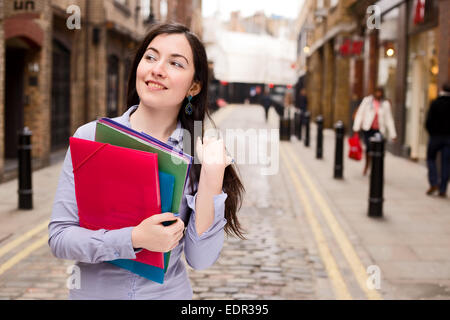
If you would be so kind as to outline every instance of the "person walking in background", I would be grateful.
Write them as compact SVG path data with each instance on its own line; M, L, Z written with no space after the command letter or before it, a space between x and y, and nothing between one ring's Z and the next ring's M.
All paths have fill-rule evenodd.
M392 114L390 102L384 98L384 88L378 87L375 91L374 95L369 95L363 99L356 113L353 128L354 133L363 130L363 136L366 147L366 163L363 171L363 175L366 175L369 167L371 158L369 154L370 150L370 138L379 132L384 138L387 134L394 142L396 139L396 131Z
M290 119L291 117L291 110L295 109L294 108L293 105L294 101L293 96L293 89L288 87L285 92L284 99L284 103L283 101L284 107L284 116Z
M308 102L306 92L306 90L303 86L300 90L296 103L296 108L300 110L302 112L306 112L308 108Z
M438 98L432 101L427 114L425 126L427 131L430 135L427 150L428 179L430 186L426 193L427 195L431 195L439 190L439 196L446 197L446 191L449 177L450 155L450 84L444 84ZM437 154L440 150L441 154L441 168L440 183L438 182L438 178L436 162Z
M268 86L267 85L264 87L264 91L261 100L261 104L263 107L265 111L265 120L267 123L268 119L268 113L272 103L270 96L270 90Z

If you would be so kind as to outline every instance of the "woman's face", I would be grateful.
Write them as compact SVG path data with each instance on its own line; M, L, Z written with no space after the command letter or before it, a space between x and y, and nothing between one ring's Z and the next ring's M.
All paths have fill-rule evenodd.
M183 34L162 34L155 37L148 46L137 68L136 75L136 89L140 99L141 104L159 109L164 109L179 108L183 100L188 94L195 95L200 91L197 84L193 84L193 79L195 71L192 50L188 41Z

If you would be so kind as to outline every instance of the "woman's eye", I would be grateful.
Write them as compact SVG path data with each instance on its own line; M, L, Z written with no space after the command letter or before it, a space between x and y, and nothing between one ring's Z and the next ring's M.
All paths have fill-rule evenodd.
M151 55L147 55L146 58L148 60L154 61L157 59L155 57Z
M174 60L171 64L175 66L180 68L184 68L184 66L182 64L175 61Z

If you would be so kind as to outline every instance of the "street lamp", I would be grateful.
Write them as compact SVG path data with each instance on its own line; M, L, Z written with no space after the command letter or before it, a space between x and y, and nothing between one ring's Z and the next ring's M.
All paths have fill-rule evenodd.
M393 48L389 48L388 50L387 48L386 54L388 57L392 57L395 53L394 49Z

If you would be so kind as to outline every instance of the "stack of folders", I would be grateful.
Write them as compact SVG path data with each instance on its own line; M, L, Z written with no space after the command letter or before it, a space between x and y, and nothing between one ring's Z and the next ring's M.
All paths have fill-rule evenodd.
M183 193L193 160L191 156L180 151L144 133L140 133L107 118L103 118L97 121L95 141L74 138L70 138L70 143L75 183L75 191L79 214L80 226L93 230L103 229L112 230L138 225L142 221L150 216L164 212L172 212L177 216L181 204ZM155 282L162 283L169 264L170 253L152 252L144 249L136 253L136 259L119 259L107 262L130 271Z

